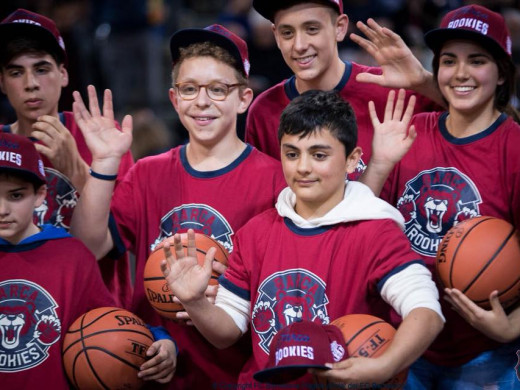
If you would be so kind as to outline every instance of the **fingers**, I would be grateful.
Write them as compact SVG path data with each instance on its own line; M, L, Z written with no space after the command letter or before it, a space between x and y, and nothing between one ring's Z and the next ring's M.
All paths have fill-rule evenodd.
M109 118L113 120L114 116L113 109L113 102L111 90L107 89L106 88L104 92L103 111L103 116Z
M132 134L133 126L133 119L131 115L125 115L125 116L123 119L121 127L121 131L124 133Z
M498 292L499 291L495 290L490 294L489 300L491 307L492 311L496 313L505 313L505 312L501 303L499 299Z
M187 236L187 256L192 257L197 257L197 250L195 240L195 233L193 229L188 229Z
M173 237L174 243L174 247L176 258L179 259L185 257L185 255L181 238L180 234L176 233Z
M92 117L91 116L87 109L81 96L79 92L74 90L73 95L74 100L73 105L73 111L74 117L77 123L88 120Z
M375 105L373 101L369 101L369 106L368 104L370 119L371 117L372 124L375 130L380 124L381 124L378 118L377 113L375 107Z
M389 121L393 117L394 107L395 95L395 91L391 90L388 95L384 114L384 120L385 122Z
M228 267L220 262L218 261L213 261L212 264L212 270L218 274L220 275L224 274Z
M97 117L101 116L101 112L99 106L98 100L95 87L93 85L89 85L87 88L89 100L89 109L90 113L93 117Z

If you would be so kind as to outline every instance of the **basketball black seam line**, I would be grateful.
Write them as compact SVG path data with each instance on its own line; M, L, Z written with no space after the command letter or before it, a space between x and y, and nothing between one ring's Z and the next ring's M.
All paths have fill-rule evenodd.
M366 329L376 324L385 323L385 321L381 320L379 321L375 321L370 323L366 325L349 338L349 340L345 342L345 345L348 346L352 341L354 339L361 333Z
M491 258L487 261L484 267L482 267L475 277L473 279L466 287L462 292L464 293L470 289L471 287L492 263L505 246L509 240L514 234L515 233L515 229L513 226L512 229L508 236L506 238L495 252Z
M462 238L458 244L453 254L449 272L449 281L450 285L446 287L453 288L453 280L452 278L453 270L457 254L460 247L466 238L469 233L477 226L484 222L493 218L489 217L480 221L471 227Z

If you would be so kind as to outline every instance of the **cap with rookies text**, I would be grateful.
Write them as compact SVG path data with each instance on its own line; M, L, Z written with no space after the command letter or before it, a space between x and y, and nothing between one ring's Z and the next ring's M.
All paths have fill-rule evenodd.
M186 47L194 43L211 42L225 49L234 57L237 62L238 70L247 77L249 76L250 66L248 55L248 50L246 42L238 36L224 27L218 24L214 24L202 29L197 29L193 28L180 30L173 34L170 40L170 48L173 65L177 62L180 56L180 48Z
M10 133L2 132L0 135L0 172L5 171L10 171L22 173L29 175L37 182L42 184L46 182L43 162L32 141L26 137Z
M45 43L55 49L61 61L66 61L67 56L63 39L54 21L42 15L29 11L25 9L19 8L0 22L0 44L4 47L6 42L16 37L29 36Z
M343 0L253 0L253 7L260 15L274 23L274 17L277 11L289 8L295 5L303 3L309 3L322 4L331 7L337 11L338 11L340 15L343 14Z
M266 368L254 374L254 379L260 382L275 384L286 383L297 379L306 374L308 368L330 369L324 363L337 362L346 358L345 341L340 329L333 325L325 325L310 321L297 321L282 329L274 336L270 345L269 359Z
M505 55L511 58L512 48L511 38L504 18L499 14L479 5L467 5L449 12L443 17L439 28L431 30L425 34L425 43L436 53L445 41L457 39L468 39L479 43L493 54L498 54Z

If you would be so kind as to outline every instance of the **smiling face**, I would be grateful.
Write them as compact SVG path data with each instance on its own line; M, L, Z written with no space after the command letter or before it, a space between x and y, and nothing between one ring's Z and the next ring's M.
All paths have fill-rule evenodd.
M289 186L296 195L295 211L301 216L307 219L320 217L324 215L334 207L343 199L345 187L345 179L347 174L353 172L359 160L361 152L360 148L355 148L349 156L345 156L345 146L326 129L320 129L300 139L301 134L284 134L281 139L281 160L285 178Z
M7 96L16 113L18 120L35 121L40 115L57 115L58 109L58 104L62 88L68 84L68 74L63 64L58 65L50 54L43 54L30 53L20 55L12 59L2 70L0 74L0 85L2 90Z
M494 104L496 88L505 81L499 76L498 67L492 55L478 44L468 40L452 40L445 43L440 51L437 79L440 90L449 104L450 112L458 112L464 115L490 115L496 110Z
M208 146L214 145L227 138L236 138L236 127L237 115L246 111L253 97L252 90L244 87L231 89L226 99L221 101L212 100L208 95L205 87L202 87L194 100L184 100L180 97L177 88L170 89L170 99L177 112L182 123L189 133L190 141ZM189 82L199 85L205 85L217 82L227 84L234 84L238 82L235 69L231 66L210 56L200 56L183 59L174 83L184 83Z
M44 185L40 186L36 192L32 183L12 175L7 175L0 172L0 238L1 238L15 245L22 240L40 231L33 222L33 213L35 208L40 206L45 199L46 193L46 188Z
M310 3L301 3L287 9L278 11L275 16L275 21L273 29L276 41L284 59L295 75L300 92L310 89L332 89L337 83L342 74L343 64L338 55L337 43L343 40L347 32L348 24L348 17L344 14L338 16L331 8L322 5Z

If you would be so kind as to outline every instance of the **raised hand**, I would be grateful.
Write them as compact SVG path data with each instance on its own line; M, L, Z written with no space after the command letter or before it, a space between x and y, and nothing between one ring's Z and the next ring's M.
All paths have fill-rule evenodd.
M73 92L74 101L73 106L74 117L84 136L87 144L92 154L93 160L101 160L115 158L119 160L121 156L129 150L132 142L132 119L130 115L125 116L122 123L121 130L117 129L114 118L112 99L112 95L110 90L105 90L103 107L101 112L96 93L96 88L91 85L88 86L89 108L88 110L84 104L80 94L76 91Z
M359 29L368 39L362 37L354 33L350 34L351 39L371 55L381 67L383 72L379 75L364 73L359 74L355 79L360 82L373 83L383 86L394 88L417 89L430 81L431 77L431 73L427 71L398 34L385 27L381 26L371 18L365 24L359 20L356 25Z
M413 113L415 102L415 96L411 96L405 109L404 110L405 92L402 88L398 94L397 101L394 106L395 94L393 90L389 92L384 114L383 122L379 121L373 101L369 101L369 112L374 130L374 135L372 143L372 155L371 162L395 165L408 151L415 140L416 134L414 126L409 126Z
M195 241L195 234L193 230L189 228L188 233L188 238L187 253L185 254L179 233L174 235L174 247L176 258L172 255L169 241L164 242L163 249L166 258L161 264L161 269L166 279L173 294L180 300L183 305L199 299L206 299L205 294L212 271L212 265L216 249L211 247L206 254L204 263L201 267L197 261Z

